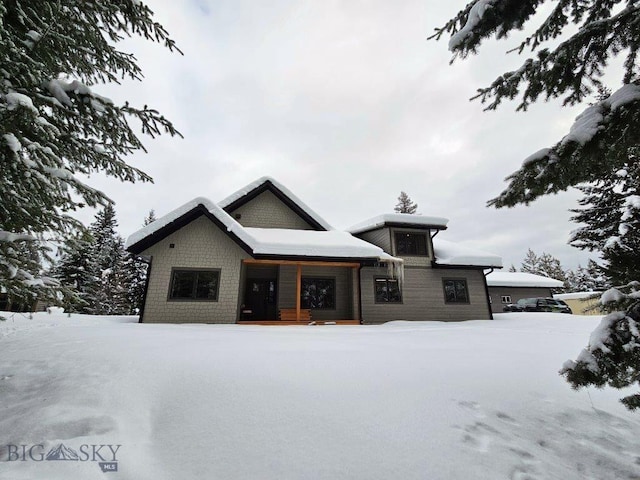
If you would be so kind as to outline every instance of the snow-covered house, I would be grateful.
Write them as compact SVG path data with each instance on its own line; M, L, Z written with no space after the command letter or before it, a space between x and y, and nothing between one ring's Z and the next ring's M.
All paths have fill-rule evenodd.
M392 320L459 320L492 318L484 269L501 268L501 258L494 255L460 248L446 241L432 241L435 235L446 228L448 220L443 218L401 214L384 215L356 225L346 232L335 229L284 186L272 178L262 177L216 204L205 198L196 198L131 235L127 241L127 249L151 263L141 322L262 323L379 323Z
M524 298L545 297L549 298L553 296L553 289L562 288L564 284L560 281L545 276L522 272L513 272L495 271L487 274L487 283L491 301L491 306L493 313L498 313L502 312L505 305L515 303L519 300Z

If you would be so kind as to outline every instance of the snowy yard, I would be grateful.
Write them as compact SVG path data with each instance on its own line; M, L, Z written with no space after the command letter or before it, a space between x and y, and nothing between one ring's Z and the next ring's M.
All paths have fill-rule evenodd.
M139 325L133 317L104 318L40 313L32 320L17 314L0 325L0 479L430 479L563 479L640 479L640 414L627 412L618 402L620 391L572 391L557 372L564 361L577 355L600 318L553 314L500 314L495 320L458 323L396 323L379 326L272 327L203 325ZM118 472L103 472L99 465L116 459ZM48 451L69 460L45 460Z

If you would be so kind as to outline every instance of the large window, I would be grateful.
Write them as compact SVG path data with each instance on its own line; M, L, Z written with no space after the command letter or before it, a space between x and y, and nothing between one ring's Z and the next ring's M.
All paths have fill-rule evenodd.
M445 299L445 303L469 303L469 298L467 285L467 281L464 279L444 279L443 283Z
M399 287L398 280L386 278L374 278L375 294L375 303L401 303L402 299Z
M313 278L303 277L301 287L301 307L307 309L336 309L335 298L335 278Z
M426 235L421 233L416 233L396 232L395 235L396 255L428 256L427 248Z
M220 270L185 270L173 269L172 274L169 296L169 300L193 300L218 301L218 297Z

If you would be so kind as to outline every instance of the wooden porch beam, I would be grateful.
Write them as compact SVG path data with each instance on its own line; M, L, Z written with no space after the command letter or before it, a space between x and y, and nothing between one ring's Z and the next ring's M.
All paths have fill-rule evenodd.
M300 323L301 317L301 288L302 268L300 264L297 265L296 284L296 321Z

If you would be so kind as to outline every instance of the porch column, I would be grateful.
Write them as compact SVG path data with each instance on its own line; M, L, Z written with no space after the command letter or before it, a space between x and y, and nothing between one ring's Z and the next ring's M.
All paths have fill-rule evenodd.
M302 269L301 264L297 264L296 287L296 321L300 323L301 317L301 273Z

